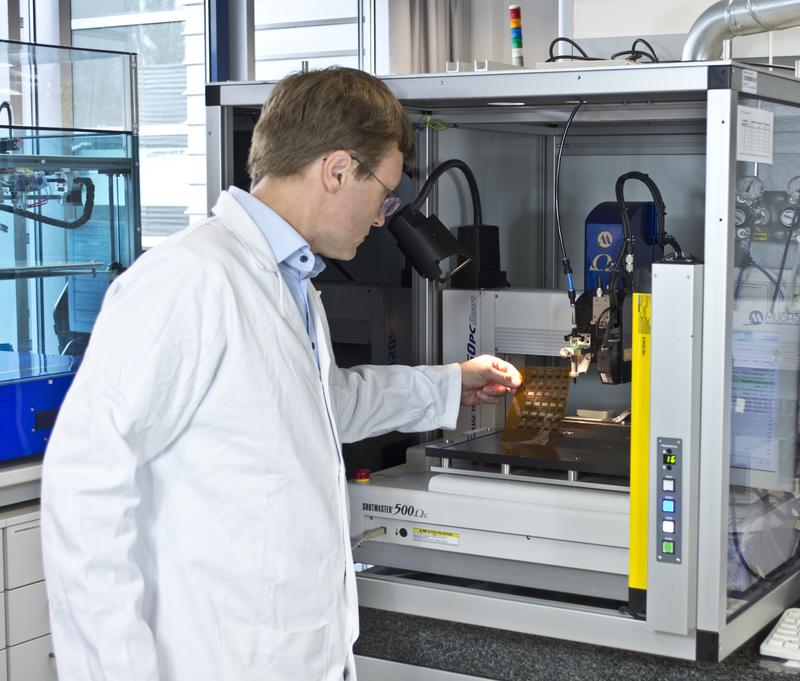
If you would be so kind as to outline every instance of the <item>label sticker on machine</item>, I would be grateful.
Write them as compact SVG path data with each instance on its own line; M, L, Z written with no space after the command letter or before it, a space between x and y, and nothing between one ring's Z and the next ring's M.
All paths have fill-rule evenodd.
M758 90L758 73L752 70L746 69L742 71L742 92L753 94L757 94Z
M773 164L774 119L774 115L772 111L739 105L737 109L737 132L736 155L737 161L742 161L769 164Z
M456 533L419 528L413 528L413 540L422 542L457 546L459 543L460 535Z

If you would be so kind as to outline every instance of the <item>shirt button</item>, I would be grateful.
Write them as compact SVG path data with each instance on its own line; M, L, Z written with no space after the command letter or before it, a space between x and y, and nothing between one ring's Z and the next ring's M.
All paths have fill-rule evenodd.
M306 263L308 260L308 256L306 255L302 255L300 256L300 260L302 263Z

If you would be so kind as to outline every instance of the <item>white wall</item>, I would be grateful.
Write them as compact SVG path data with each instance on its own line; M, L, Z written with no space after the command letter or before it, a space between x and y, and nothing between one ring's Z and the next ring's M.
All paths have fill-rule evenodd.
M579 39L639 35L657 35L687 33L695 20L706 8L713 4L713 0L574 0L574 38Z
M574 38L590 49L590 53L600 55L624 49L630 44L628 37L644 37L650 39L663 59L679 58L686 35L695 21L716 0L573 0L573 16ZM510 63L510 30L508 24L508 2L504 0L471 0L472 23L471 38L473 58ZM517 0L522 10L523 44L525 66L531 67L547 58L548 45L558 32L558 0ZM770 54L770 35L772 43L771 47L773 56L794 56L800 54L800 28L761 35L738 38L733 41L733 56L742 58L765 57ZM626 40L607 40L622 37Z
M574 13L574 39L579 40L605 38L623 36L640 37L686 35L694 22L716 0L573 0ZM795 56L800 54L800 27L756 36L748 36L734 39L732 53L734 57L743 58L768 57L771 49L773 56ZM667 54L667 58L679 56Z
M471 42L474 59L486 59L497 62L511 63L511 43L508 13L508 2L503 0L471 0L472 21ZM516 0L515 4L519 4L521 9L524 60L527 67L531 67L547 58L549 44L557 34L557 0Z

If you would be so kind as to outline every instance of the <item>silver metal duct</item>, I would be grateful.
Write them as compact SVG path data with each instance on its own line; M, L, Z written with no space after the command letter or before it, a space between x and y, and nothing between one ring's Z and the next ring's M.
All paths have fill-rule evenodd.
M800 26L800 0L721 0L708 8L696 21L690 30L682 54L682 61L695 61L720 59L723 41L731 38Z

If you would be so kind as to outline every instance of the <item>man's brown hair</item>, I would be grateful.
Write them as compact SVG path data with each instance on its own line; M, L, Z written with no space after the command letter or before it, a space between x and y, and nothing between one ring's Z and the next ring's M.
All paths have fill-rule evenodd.
M363 177L378 164L381 158L396 145L407 162L414 159L414 131L400 104L382 81L362 71L341 67L332 67L323 70L292 74L278 83L263 107L254 131L248 159L248 169L253 186L265 177L288 177L300 173L309 164L330 151L342 149L352 152L361 162L355 170L357 177Z

